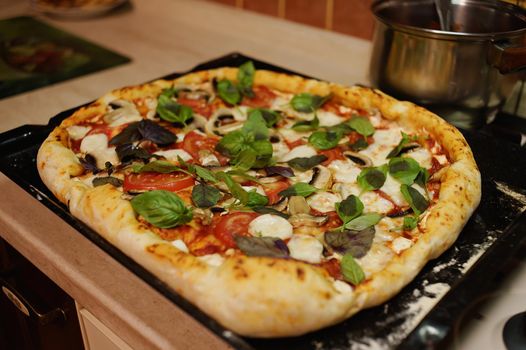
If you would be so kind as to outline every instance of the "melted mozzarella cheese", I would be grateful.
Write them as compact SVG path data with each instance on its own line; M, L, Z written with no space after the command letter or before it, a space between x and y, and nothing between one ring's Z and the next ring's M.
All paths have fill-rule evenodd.
M391 127L390 129L384 130L376 130L373 136L374 142L365 149L360 152L369 157L373 163L374 166L378 166L387 163L387 156L392 149L397 146L402 138L401 133L402 129L399 127Z
M279 134L288 141L290 142L294 142L300 139L304 138L308 138L309 134L309 132L302 132L296 131L290 128L290 126L288 126L285 128L280 129Z
M323 247L322 243L312 236L303 234L295 234L290 240L287 244L290 252L290 256L295 259L312 263L320 263L322 258Z
M286 239L290 238L293 234L293 228L291 224L284 218L280 216L271 214L265 214L260 216L259 216L250 222L248 229L249 233L254 236L270 237L274 237L282 239Z
M388 174L386 178L386 180L384 184L380 189L381 190L388 195L389 195L396 205L400 206L404 206L408 204L406 200L404 198L400 190L401 184L389 174Z
M317 154L316 150L312 147L307 145L302 145L294 148L280 159L280 161L285 162L286 162L292 159L300 157L311 157Z
M323 110L318 110L316 114L319 120L320 124L320 126L333 126L342 123L346 119L331 112Z
M444 165L448 163L448 160L446 156L444 155L434 155L434 158L440 163L438 164Z
M217 253L216 253L208 255L198 256L197 259L211 266L215 267L219 266L223 263L225 259L220 255Z
M126 101L127 103L122 107L114 110L108 113L104 116L104 120L110 127L114 127L133 122L139 121L143 119L133 103Z
M352 293L353 290L351 286L347 283L340 280L335 280L333 283L334 288L340 293L344 294L345 293Z
M84 126L72 125L74 126L70 126L66 129L70 138L74 140L78 140L86 136L87 134L91 129L92 128L88 126Z
M178 239L171 242L173 246L174 246L181 251L187 253L189 253L188 247L186 245L183 240Z
M432 164L431 163L431 154L426 148L420 147L412 151L406 153L406 156L411 158L418 162L420 166L426 169L427 169L431 168Z
M385 199L376 193L371 191L369 191L362 194L360 198L365 207L367 211L381 213L386 213L393 209L393 205L390 201Z
M167 160L174 161L178 161L178 157L179 157L185 161L188 161L192 159L191 155L185 151L181 149L169 149L171 150L158 151L154 153L154 154L165 157Z
M411 240L404 237L398 237L392 241L391 247L394 251L397 254L409 248L414 244Z
M292 182L293 183L301 182L306 183L310 183L310 182L312 179L314 172L311 168L310 170L305 171L301 172L303 171L294 170L294 172L295 176L290 178L290 179Z
M324 213L328 212L335 211L335 204L341 201L341 197L337 194L323 191L316 193L308 198L307 197L307 202L311 208Z
M364 272L366 277L367 278L376 273L384 269L391 260L394 255L394 252L383 244L377 244L373 243L372 247L367 254L363 257L357 260Z
M243 189L247 192L255 191L257 193L265 196L266 194L262 188L258 186L242 186Z
M348 183L352 183L356 182L357 176L360 174L361 170L355 163L349 160L333 160L327 167L332 171L335 182Z
M361 189L359 187L356 183L335 183L332 188L333 191L339 193L343 199L347 198L349 195L353 195L357 196L361 193Z
M119 160L114 147L108 147L108 137L104 134L93 134L85 137L82 141L80 147L80 151L83 153L89 154L95 157L97 163L97 167L101 169L105 169L105 163L110 162L113 164L117 164Z
M281 141L280 142L272 143L273 152L273 156L277 159L279 159L283 158L286 154L290 152L290 150L286 143Z

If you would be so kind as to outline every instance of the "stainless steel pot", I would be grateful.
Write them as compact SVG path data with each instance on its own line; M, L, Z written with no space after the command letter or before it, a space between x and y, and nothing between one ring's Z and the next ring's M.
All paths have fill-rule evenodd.
M470 0L452 0L451 11L451 20L453 31L440 31L439 18L432 0L376 0L371 7L376 19L373 50L370 67L370 77L373 85L398 98L410 100L425 106L459 126L476 127L493 118L523 73L522 69L526 68L526 12L520 7L498 1Z

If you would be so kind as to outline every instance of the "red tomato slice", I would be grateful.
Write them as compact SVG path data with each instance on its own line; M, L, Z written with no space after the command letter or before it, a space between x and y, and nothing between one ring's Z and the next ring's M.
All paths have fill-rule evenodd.
M255 108L268 108L272 105L272 101L276 98L276 95L269 89L265 86L254 86L252 89L255 95L253 98L244 97L241 103L243 105L249 106Z
M218 139L200 134L194 131L187 133L183 140L182 148L191 155L194 159L199 160L199 150L206 150L213 151L222 165L226 165L228 162L228 158L214 151L216 145L218 141Z
M322 150L317 153L327 156L327 160L321 164L326 166L329 164L333 161L338 159L341 160L345 159L345 156L343 155L343 151L338 147L335 148L327 150Z
M272 205L279 201L281 197L279 196L279 192L283 191L284 190L290 186L288 182L289 181L277 181L277 182L266 184L265 185L264 189L265 193L268 198L270 206L271 205Z
M165 190L175 192L189 187L194 185L194 179L189 175L182 173L170 173L166 174L151 172L146 172L142 173L132 173L125 176L123 187L124 191L137 190Z
M212 105L209 105L206 100L202 99L193 99L187 98L183 95L182 94L176 99L179 104L188 106L188 107L192 108L193 112L204 116L208 118L212 114L213 110L213 109Z
M256 218L259 214L252 212L235 212L224 216L220 216L214 225L213 230L214 235L225 244L228 248L235 248L236 246L235 242L233 238L236 235L245 236L249 235L248 231L248 227L251 221Z

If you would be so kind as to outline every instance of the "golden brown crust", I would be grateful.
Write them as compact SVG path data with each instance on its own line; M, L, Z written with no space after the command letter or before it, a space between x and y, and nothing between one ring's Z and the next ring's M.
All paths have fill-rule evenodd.
M138 87L125 88L106 95L90 106L78 111L51 134L39 150L37 161L39 171L44 182L61 201L68 204L72 213L203 310L228 328L246 336L269 337L298 335L336 323L364 308L380 304L394 295L417 274L427 261L438 256L453 243L480 200L480 176L471 151L462 135L453 127L435 115L408 102L400 102L378 91L360 87L348 87L267 71L256 71L255 83L288 92L309 92L323 95L332 93L348 106L364 110L379 109L386 118L399 121L403 125L416 130L424 129L443 146L452 164L443 176L439 200L426 216L423 233L412 247L395 256L385 268L351 291L341 292L336 289L332 280L323 269L298 261L248 257L229 257L218 267L205 264L196 257L182 252L157 236L137 221L129 202L121 198L122 193L109 185L92 188L73 178L83 172L75 154L64 145L64 128L102 113L105 103L115 98L133 98L148 95L155 96L164 88L171 86L173 82L161 80ZM236 80L237 68L224 68L215 70L193 73L177 79L176 83L197 83L207 81L214 77Z

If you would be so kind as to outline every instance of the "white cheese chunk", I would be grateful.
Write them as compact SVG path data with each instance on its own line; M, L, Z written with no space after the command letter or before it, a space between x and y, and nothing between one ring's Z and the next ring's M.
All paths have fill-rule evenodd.
M390 211L394 206L389 200L385 199L376 193L371 191L369 191L364 193L359 197L364 205L365 210L368 212L375 212L384 214Z
M446 156L441 154L442 155L434 155L434 158L440 163L438 164L444 165L448 163L448 160Z
M178 239L171 242L173 246L177 248L179 250L186 253L189 253L188 247L186 245L183 240Z
M334 288L340 293L344 294L345 293L352 293L353 290L351 286L347 283L340 280L335 280L333 283Z
M87 134L91 129L91 127L87 126L82 126L75 125L67 127L67 131L70 138L74 140L78 140L86 136Z
M361 190L357 183L339 183L339 182L334 184L332 188L333 192L338 192L341 196L342 199L345 199L350 195L360 196Z
M360 152L369 157L373 163L374 166L378 166L386 163L389 161L386 157L392 149L397 146L402 138L401 131L403 130L399 127L393 127L387 130L379 129L381 130L376 130L373 136L374 142L365 149Z
M314 172L311 168L310 170L305 171L301 171L295 170L294 171L295 176L290 178L291 182L295 183L299 182L308 183L312 180Z
M404 237L396 237L392 242L391 246L395 253L398 254L403 251L409 248L414 244L411 240Z
M171 150L158 151L153 154L157 155L162 156L171 161L178 161L178 157L179 157L185 161L188 161L192 159L192 156L187 152L181 149L169 149Z
M261 187L257 186L241 186L246 192L250 192L254 191L259 194L266 196L266 194L264 190Z
M97 167L101 169L105 169L105 163L110 162L113 164L117 164L119 160L114 147L108 147L108 137L104 134L93 134L85 137L82 141L80 147L80 151L83 153L92 155L96 159Z
M280 159L280 161L285 162L286 162L292 159L300 157L311 157L317 154L316 150L312 147L307 145L302 145L294 148Z
M335 204L343 199L341 199L340 195L334 193L322 191L318 192L307 198L307 202L311 208L324 213L335 211Z
M290 152L290 150L286 143L282 141L279 142L273 143L272 144L273 152L273 156L277 159L282 159L286 154Z
M384 184L380 189L381 190L388 195L389 195L396 205L400 206L404 206L409 204L407 202L404 198L400 190L401 184L389 174L388 174L386 178L386 180Z
M298 140L303 138L307 138L311 134L308 132L299 132L294 130L290 128L290 126L285 127L287 128L282 128L279 132L281 136L290 142L294 142Z
M134 122L139 121L143 119L133 103L129 102L124 106L114 110L108 113L104 116L104 120L110 127L114 127L125 124Z
M345 119L345 118L339 116L334 113L328 111L322 110L318 110L316 114L319 120L320 124L320 126L333 126L341 123L346 120Z
M271 214L265 214L260 216L259 216L250 222L248 229L249 233L254 236L270 237L274 237L282 239L286 239L290 238L293 234L293 228L291 224L284 218L280 216Z
M211 266L217 267L221 265L224 261L225 259L220 255L216 253L208 255L205 255L197 257L197 259Z
M363 270L367 279L369 277L373 274L383 270L392 259L394 252L389 248L382 244L377 244L373 243L372 247L367 254L363 257L357 260Z
M418 162L420 166L426 169L432 168L431 167L431 158L432 158L431 154L427 149L423 147L420 147L412 151L408 152L407 152L405 156L406 156L413 159Z
M322 243L312 236L303 234L295 234L290 240L287 244L290 252L290 256L295 259L312 263L320 263L322 258L323 247Z
M333 160L327 167L333 172L334 181L344 183L352 183L356 182L357 176L360 174L361 170L355 163L349 160Z

